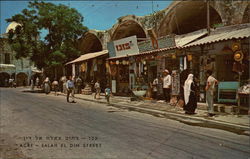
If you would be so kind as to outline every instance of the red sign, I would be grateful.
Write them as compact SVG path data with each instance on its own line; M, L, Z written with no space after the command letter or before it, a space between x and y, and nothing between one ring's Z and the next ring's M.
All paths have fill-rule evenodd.
M132 48L130 46L131 40L130 43L126 43L117 45L115 46L117 51L128 50Z

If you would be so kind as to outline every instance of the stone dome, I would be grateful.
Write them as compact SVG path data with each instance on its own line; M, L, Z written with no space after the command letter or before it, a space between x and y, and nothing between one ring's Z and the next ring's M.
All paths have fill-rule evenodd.
M8 31L12 29L15 30L18 25L20 25L20 26L22 25L16 22L11 22L8 26L6 30L6 33L10 32Z

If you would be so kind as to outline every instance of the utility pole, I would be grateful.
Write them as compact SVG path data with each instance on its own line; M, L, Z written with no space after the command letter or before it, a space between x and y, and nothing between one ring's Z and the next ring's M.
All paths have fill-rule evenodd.
M208 35L210 35L210 0L207 0L207 27Z

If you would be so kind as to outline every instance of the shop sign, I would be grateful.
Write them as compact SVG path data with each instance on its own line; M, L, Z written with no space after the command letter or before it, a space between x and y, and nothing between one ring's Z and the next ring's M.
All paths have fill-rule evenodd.
M108 48L110 57L117 57L121 56L128 55L138 54L139 52L138 46L137 44L137 40L136 36L131 36L129 37L114 41L108 43Z
M164 48L172 47L176 46L175 39L176 38L172 35L167 35L169 36L162 37L157 39L158 43L158 47L159 49ZM145 40L147 41L143 41L138 43L139 51L141 52L150 51L155 49L152 45L152 44L151 40Z

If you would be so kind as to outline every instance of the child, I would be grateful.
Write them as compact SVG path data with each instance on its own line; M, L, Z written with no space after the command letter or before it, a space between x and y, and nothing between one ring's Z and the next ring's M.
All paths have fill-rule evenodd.
M105 90L105 96L107 100L107 103L110 104L110 99L109 101L111 93L111 88L110 90L109 85L107 85L107 88Z

